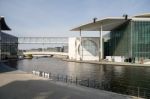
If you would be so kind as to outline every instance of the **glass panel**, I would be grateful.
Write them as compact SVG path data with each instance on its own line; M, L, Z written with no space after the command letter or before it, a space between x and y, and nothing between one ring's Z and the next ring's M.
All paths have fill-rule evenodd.
M133 40L133 45L136 47L133 47L133 56L137 58L138 60L150 58L150 22L148 21L133 21L133 29L132 34L133 32L133 38L136 38L134 39Z
M111 45L110 50L110 56L121 56L130 57L130 50L131 52L130 48L131 49L130 45L131 47L130 43L131 45L130 40L131 36L130 31L130 22L128 22L124 24L116 29L112 30L110 34L110 38L111 38L109 42L110 42L110 47Z

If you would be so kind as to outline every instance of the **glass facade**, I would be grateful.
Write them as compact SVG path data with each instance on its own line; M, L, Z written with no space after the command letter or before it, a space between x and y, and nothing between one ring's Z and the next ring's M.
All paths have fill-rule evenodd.
M150 59L150 21L142 21L138 20L137 22L136 20L134 21L133 19L132 24L132 40L133 44L132 49L133 49L132 51L133 57L137 58L135 59L137 60L146 59Z
M115 29L110 32L110 37L109 44L107 44L107 48L108 46L110 50L109 55L110 56L123 56L127 59L131 58L133 61L133 59L139 61L142 59L150 59L150 21L143 20L145 21L139 20L131 20L129 21Z
M18 38L14 36L1 32L0 33L0 59L2 60L10 58L17 58L18 44Z
M110 56L121 56L130 57L131 55L131 38L130 40L131 36L130 31L131 24L132 23L128 22L111 31L110 36L109 44L110 52Z

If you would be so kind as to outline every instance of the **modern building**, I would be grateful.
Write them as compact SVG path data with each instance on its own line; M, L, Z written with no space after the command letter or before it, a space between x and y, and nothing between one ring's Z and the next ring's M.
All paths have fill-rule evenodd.
M98 52L99 46L99 37L82 37L82 39L78 37L71 37L73 38L69 38L69 59L76 60L91 60L98 61L99 59L99 50ZM79 41L83 40L82 41L82 42Z
M99 47L100 53L99 55L101 59L105 59L103 58L108 57L112 58L112 60L115 60L115 58L119 60L119 57L121 61L127 61L138 62L146 59L150 59L150 13L145 13L147 14L135 15L137 16L128 17L128 15L124 15L123 17L110 17L99 20L94 20L93 22L79 26L71 30L76 31L80 31L80 35L82 31L99 31L100 35L100 41L102 41L103 37L102 38L103 32L104 31L110 31L110 38L107 43L104 43L104 51L103 50L103 44L102 42L98 43L100 44L100 49ZM107 51L109 52L104 52Z
M18 38L12 35L8 34L2 31L11 30L7 25L5 22L5 21L4 17L0 17L0 60L3 60L11 58L17 58L18 44Z

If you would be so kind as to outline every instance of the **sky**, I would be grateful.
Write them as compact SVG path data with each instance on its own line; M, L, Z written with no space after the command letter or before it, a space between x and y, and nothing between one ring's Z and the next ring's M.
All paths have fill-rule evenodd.
M10 34L23 37L27 36L34 37L49 37L66 37L79 36L79 32L77 32L69 31L73 28L81 24L89 22L95 17L99 19L112 16L115 17L122 16L123 14L127 14L130 16L136 15L142 13L150 13L150 0L0 0L0 16L4 16L6 21L8 25L12 30L13 31L7 32ZM83 35L95 36L99 33L92 32L88 33L83 31Z

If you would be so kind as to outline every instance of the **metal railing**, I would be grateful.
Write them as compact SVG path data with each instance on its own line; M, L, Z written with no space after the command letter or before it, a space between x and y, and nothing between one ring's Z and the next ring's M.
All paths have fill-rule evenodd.
M123 94L139 97L144 98L150 98L150 89L141 87L131 86L124 85L120 84L119 85L117 84L112 84L112 85L109 83L105 81L101 81L94 79L85 78L84 80L82 77L82 79L76 76L72 76L64 75L56 74L48 73L40 71L32 71L33 74L41 77L47 78L54 81L57 81L65 83L79 85L88 87L97 89L109 91L118 93Z

